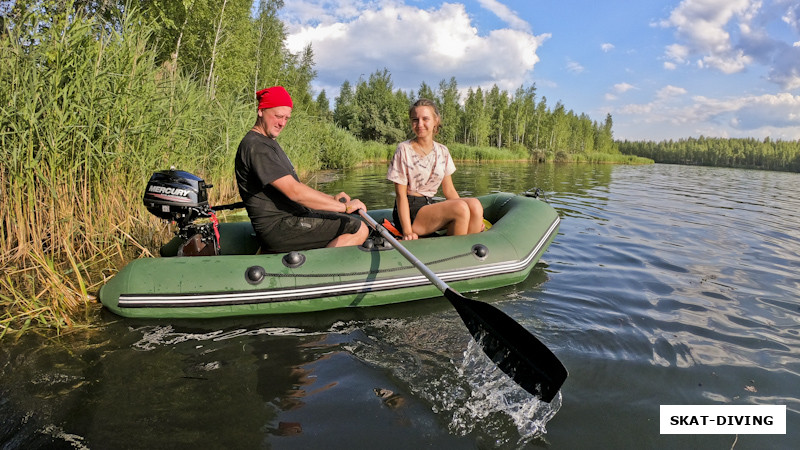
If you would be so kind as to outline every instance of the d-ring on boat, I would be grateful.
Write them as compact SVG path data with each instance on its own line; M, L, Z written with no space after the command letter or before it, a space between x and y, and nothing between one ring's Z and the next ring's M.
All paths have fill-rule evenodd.
M179 224L178 235L161 248L161 257L137 259L129 263L101 288L99 296L104 307L122 316L144 318L204 318L245 315L300 313L350 307L376 306L442 296L441 292L404 257L376 233L361 246L317 249L279 254L258 254L259 245L249 221L218 223L207 199L208 186L201 178L184 171L169 170L153 173L143 200L150 213ZM556 235L561 220L555 209L535 194L496 193L479 197L484 209L484 216L493 226L484 232L463 236L439 236L404 242L403 246L453 288L462 292L490 289L517 283L524 280ZM391 217L391 208L367 212L379 224ZM195 220L210 216L210 222L199 225Z

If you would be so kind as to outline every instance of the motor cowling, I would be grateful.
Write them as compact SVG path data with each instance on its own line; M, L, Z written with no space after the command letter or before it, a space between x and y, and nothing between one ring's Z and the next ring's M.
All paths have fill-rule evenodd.
M208 203L208 190L213 185L205 183L202 178L185 171L170 169L153 173L146 187L143 202L149 212L164 220L175 222L178 227L176 233L181 242L177 252L177 256L210 256L219 254L219 236L217 219ZM200 218L210 218L210 222L199 224L193 223Z
M176 222L181 229L199 218L210 217L212 212L208 202L208 189L213 186L205 183L202 178L185 171L171 169L154 172L147 184L143 200L144 204L150 213L162 219Z

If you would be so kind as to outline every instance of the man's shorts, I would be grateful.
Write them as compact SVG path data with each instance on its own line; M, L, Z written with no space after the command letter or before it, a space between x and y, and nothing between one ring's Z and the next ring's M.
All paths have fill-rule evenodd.
M312 210L303 216L289 216L282 219L266 234L259 234L262 252L269 253L278 253L296 250L305 250L325 247L330 241L343 234L355 234L363 223L358 216L333 212Z

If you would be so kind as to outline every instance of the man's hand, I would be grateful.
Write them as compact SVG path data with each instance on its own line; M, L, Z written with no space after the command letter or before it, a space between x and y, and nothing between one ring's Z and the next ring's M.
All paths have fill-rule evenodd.
M366 206L361 201L357 199L345 200L345 197L339 197L338 201L345 204L345 213L349 213L348 214L357 212L359 209L363 209L366 213L367 209ZM345 193L340 193L343 194Z

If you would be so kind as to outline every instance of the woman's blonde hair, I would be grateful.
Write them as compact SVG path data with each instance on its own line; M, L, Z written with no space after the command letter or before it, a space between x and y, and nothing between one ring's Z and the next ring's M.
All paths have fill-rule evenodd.
M434 135L438 134L441 126L441 116L439 112L438 108L435 103L431 100L426 98L419 98L409 109L409 119L413 119L415 115L415 109L418 107L422 107L426 106L432 109L437 120L436 126L434 130Z

